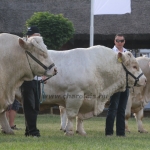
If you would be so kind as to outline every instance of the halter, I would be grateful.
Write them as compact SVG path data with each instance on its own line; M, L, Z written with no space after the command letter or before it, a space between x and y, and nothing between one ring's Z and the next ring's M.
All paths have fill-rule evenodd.
M56 65L53 63L48 67L47 67L36 58L28 51L25 51L26 53L27 54L36 62L41 66L47 71L49 70L54 66Z
M54 66L56 65L53 63L48 67L47 67L42 63L28 51L27 50L25 51L26 55L27 56L27 54L36 62L47 71L49 70ZM53 76L56 75L55 73L54 75L52 75L44 80L43 82L44 82ZM33 75L33 72L31 68L31 65L30 65L28 57L27 57L28 61L30 68L32 72ZM26 36L26 40L27 42L27 38Z
M36 58L28 51L24 51L26 52L26 56L28 54L31 58L41 66L47 71L49 70L54 66L56 65L53 63L48 67L47 67ZM55 75L51 75L51 76L46 78L45 80L41 80L41 83L45 82L47 80L57 74L53 74ZM32 69L31 69L31 65L30 68L32 72L33 73ZM29 62L29 60L27 61ZM27 58L28 58L29 57L27 57ZM29 63L29 64L30 64L31 63Z
M139 78L144 74L142 73L137 77L135 77L132 73L128 71L126 67L125 67L123 63L122 64L122 65L126 73L126 88L130 88L128 85L128 75L132 76L135 80L134 85L135 87L136 85L139 80Z

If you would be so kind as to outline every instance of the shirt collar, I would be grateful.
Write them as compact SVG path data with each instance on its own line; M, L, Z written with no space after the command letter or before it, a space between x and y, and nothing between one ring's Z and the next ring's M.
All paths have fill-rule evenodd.
M114 45L113 49L117 52L120 52L115 45ZM123 52L126 52L127 50L127 48L126 50L123 46Z

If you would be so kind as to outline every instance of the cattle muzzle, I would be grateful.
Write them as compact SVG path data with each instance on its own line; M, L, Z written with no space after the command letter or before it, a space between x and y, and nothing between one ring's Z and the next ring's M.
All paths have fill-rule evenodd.
M142 73L137 77L135 77L132 73L128 71L126 67L125 67L123 63L122 64L122 65L126 73L126 88L130 88L128 85L128 75L132 76L135 80L134 85L135 86L136 86L138 81L139 81L139 78L144 74Z
M26 53L27 54L36 62L47 71L50 71L48 70L53 69L51 68L55 66L55 64L53 63L48 67L46 66L42 63L28 51L25 51ZM57 74L57 71L55 71L55 74L47 78L47 80L53 76ZM27 56L27 58L28 58L28 57ZM29 61L29 60L28 59L28 61Z
M46 79L40 81L41 83L45 83L45 81L46 81L58 73L56 68L55 70L54 68L55 74L51 76L46 78Z

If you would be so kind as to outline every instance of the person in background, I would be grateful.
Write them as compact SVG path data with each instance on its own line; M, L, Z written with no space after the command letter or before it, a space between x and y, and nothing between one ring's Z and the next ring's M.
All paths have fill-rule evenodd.
M24 82L21 87L21 89L23 100L23 107L25 118L25 123L26 127L25 132L25 136L29 136L40 137L40 132L37 128L37 117L39 112L40 106L40 82L42 79L42 77L38 77L36 75L32 81L24 81ZM27 36L27 38L29 38L33 36L40 36L40 32L37 26L33 26L29 27L26 34Z
M6 112L6 115L8 119L10 127L11 127L11 129L16 130L20 129L18 128L17 127L14 122L15 122L15 119L18 109L19 111L20 103L15 99L12 105L11 104Z
M110 99L110 104L108 108L108 114L107 112L106 122L105 135L108 136L112 136L114 131L113 131L115 116L116 118L116 135L119 136L125 136L125 111L129 94L129 90L127 87L126 90L123 92L118 92L112 95ZM125 37L121 34L117 34L115 37L114 42L115 44L113 48L113 51L117 53L119 52L123 53L127 51L124 47L125 41Z

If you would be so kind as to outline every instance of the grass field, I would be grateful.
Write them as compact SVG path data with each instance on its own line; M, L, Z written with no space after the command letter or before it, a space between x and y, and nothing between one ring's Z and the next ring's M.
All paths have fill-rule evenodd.
M112 137L105 137L104 135L105 123L105 117L95 117L91 119L87 120L84 121L85 132L86 131L88 136L84 137L80 136L76 134L75 135L70 137L66 136L65 137L63 132L59 130L60 126L60 117L57 115L39 115L38 118L38 129L39 127L41 133L41 137L40 138L30 137L25 137L24 134L25 127L24 124L24 116L20 114L18 114L16 120L17 127L21 128L20 130L16 131L15 130L15 135L7 135L0 133L0 150L6 149L7 150L149 150L150 148L150 133L144 134L138 133L137 130L136 123L134 118L130 118L129 123L131 133L126 133L126 137L125 138L121 137L116 137L115 135ZM150 132L150 118L144 118L144 125L146 129ZM74 123L74 128L75 126L75 121Z

